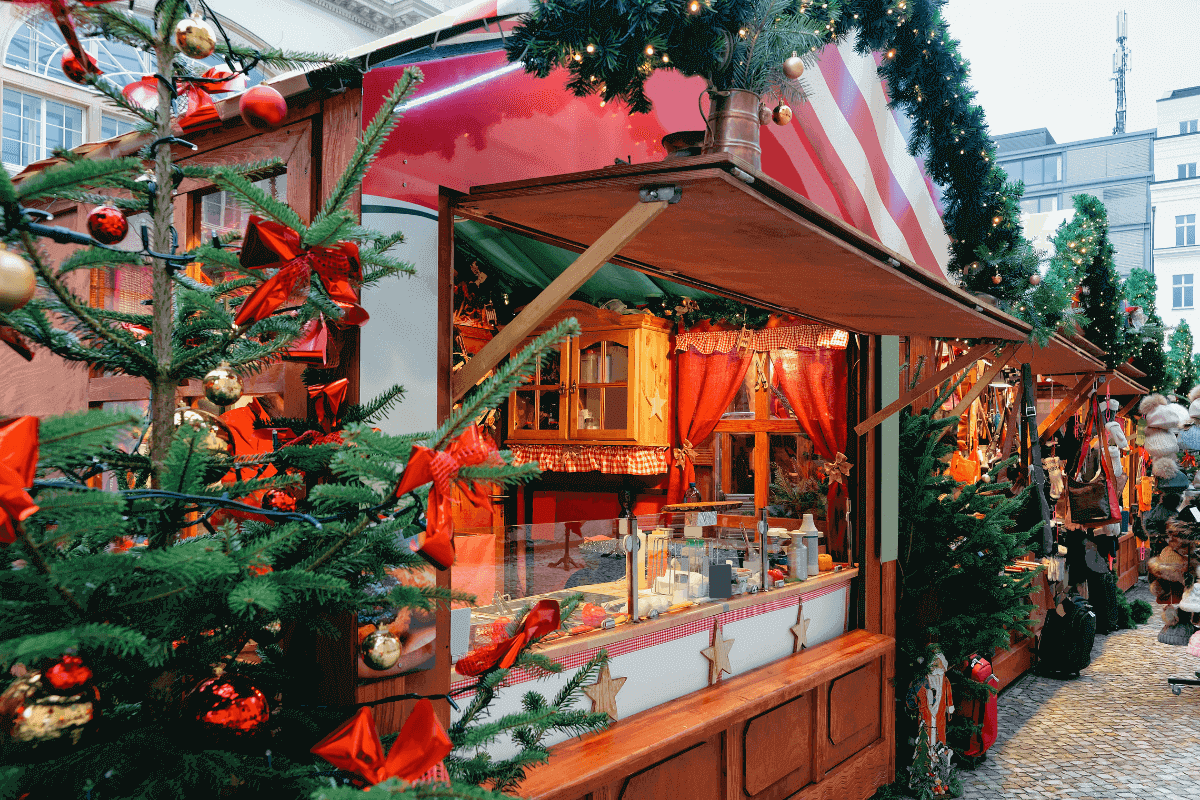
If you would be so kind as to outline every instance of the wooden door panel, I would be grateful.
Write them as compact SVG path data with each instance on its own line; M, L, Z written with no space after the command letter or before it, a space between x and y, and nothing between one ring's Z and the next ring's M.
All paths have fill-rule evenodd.
M723 754L718 737L692 746L626 778L617 800L723 800Z
M743 735L743 789L746 796L761 800L778 800L789 796L811 782L815 692L810 691L747 721Z
M827 769L839 763L880 737L882 731L880 710L882 682L881 661L874 661L836 679L829 684L828 721L828 754L825 762Z

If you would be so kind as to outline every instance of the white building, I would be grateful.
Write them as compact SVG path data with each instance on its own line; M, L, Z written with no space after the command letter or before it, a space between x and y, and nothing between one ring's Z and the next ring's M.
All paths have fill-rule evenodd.
M0 96L3 100L3 120L0 144L4 166L13 174L28 164L46 157L56 148L72 148L87 141L103 140L130 130L133 120L113 108L97 93L66 79L59 66L66 47L62 35L48 15L35 6L0 1ZM235 42L259 47L336 54L355 48L461 4L461 0L211 0L209 4ZM149 55L121 43L90 38L84 43L105 74L121 86L154 72ZM149 18L154 0L135 0L135 11Z
M1153 265L1157 286L1157 310L1167 326L1173 328L1185 319L1194 333L1200 330L1200 319L1196 314L1196 278L1200 271L1200 243L1197 239L1197 217L1200 213L1200 177L1197 172L1200 161L1200 86L1173 91L1157 101L1158 125L1154 149L1154 179L1151 186Z

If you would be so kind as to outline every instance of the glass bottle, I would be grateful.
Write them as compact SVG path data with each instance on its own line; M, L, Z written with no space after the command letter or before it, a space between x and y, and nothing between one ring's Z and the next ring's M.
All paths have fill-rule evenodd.
M690 482L688 489L683 499L683 502L688 503L698 503L702 502L702 498L695 482Z

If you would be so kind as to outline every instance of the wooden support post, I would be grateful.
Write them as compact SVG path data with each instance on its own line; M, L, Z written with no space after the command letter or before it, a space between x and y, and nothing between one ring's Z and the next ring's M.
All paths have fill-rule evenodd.
M1134 396L1117 412L1116 416L1123 417L1127 415L1137 404L1142 398L1142 396Z
M1013 343L1006 346L989 368L983 374L968 390L952 412L950 416L957 417L969 409L971 405L1005 367L1020 347L1020 343Z
M1095 382L1095 374L1088 374L1083 376L1076 386L1070 390L1063 400L1039 426L1038 431L1039 440L1044 440L1050 434L1057 430L1078 407L1080 402L1088 395Z
M667 199L648 202L638 202L603 234L551 283L469 361L454 379L452 393L454 402L458 401L505 357L545 319L563 303L667 207Z
M913 389L903 394L897 399L864 421L855 426L856 435L861 436L926 393L958 372L983 357L997 346L993 343L983 343L973 347L946 367L933 373L923 380Z

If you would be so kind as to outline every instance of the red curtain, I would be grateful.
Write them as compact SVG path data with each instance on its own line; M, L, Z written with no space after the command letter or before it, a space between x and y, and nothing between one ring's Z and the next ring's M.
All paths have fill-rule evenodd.
M814 349L773 351L773 381L783 393L797 416L802 428L813 442L815 451L826 460L833 461L839 452L844 453L848 437L847 406L848 366L845 349L818 348ZM826 551L838 558L843 558L846 551L846 529L843 520L847 487L832 481L828 491L826 515Z
M845 349L819 348L804 351L780 350L772 352L774 380L797 415L802 428L813 442L815 451L827 460L832 461L838 452L844 452L847 441L847 390L848 370Z
M735 396L744 379L753 359L753 352L748 349L740 349L730 353L715 352L710 355L705 355L693 348L675 354L676 380L676 439L678 447L673 453L674 465L670 471L668 502L681 502L688 483L695 481L694 456L692 450L709 436Z

